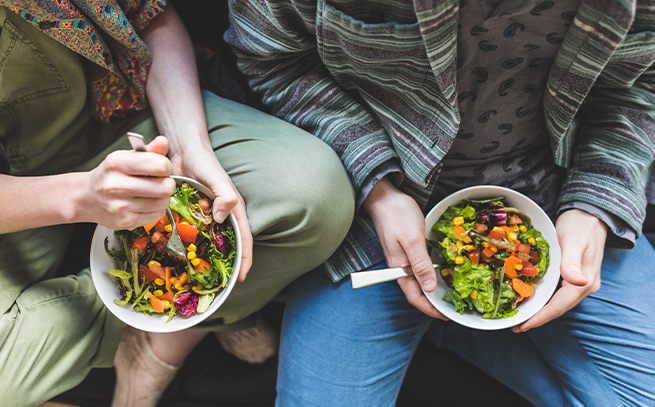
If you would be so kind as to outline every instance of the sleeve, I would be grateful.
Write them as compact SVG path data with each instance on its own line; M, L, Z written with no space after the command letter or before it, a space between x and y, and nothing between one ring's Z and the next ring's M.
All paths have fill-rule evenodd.
M624 222L616 216L604 210L589 204L582 202L575 201L562 206L559 210L558 215L567 210L572 209L577 209L582 210L600 219L606 226L609 233L607 237L606 246L619 249L631 249L635 246L636 240L636 233Z
M655 58L655 33L644 32L634 35L625 42L607 66L586 98L581 110L584 119L581 123L580 136L574 149L573 159L565 180L559 201L560 207L575 201L585 202L614 215L628 225L639 238L645 217L647 200L646 195L651 168L655 155L655 68L652 63Z
M364 184L382 164L392 161L399 162L398 157L385 130L360 103L347 92L341 88L321 61L316 42L316 2L287 0L231 0L230 5L230 26L224 38L237 55L239 68L248 78L251 88L261 95L262 100L271 113L313 134L331 146L340 158L359 197Z
M7 175L11 174L11 171L10 162L5 150L1 143L0 144L0 174L4 174Z

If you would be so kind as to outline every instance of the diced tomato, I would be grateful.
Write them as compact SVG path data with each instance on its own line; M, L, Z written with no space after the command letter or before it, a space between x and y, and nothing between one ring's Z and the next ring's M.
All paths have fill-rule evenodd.
M174 295L171 291L167 291L167 292L160 296L159 299L162 300L170 301L173 299Z
M518 216L519 215L514 214L510 216L509 215L507 222L508 225L518 225L523 223L522 219Z
M531 263L527 261L523 261L522 264L523 264L523 268L522 269L517 272L525 276L532 276L537 275L537 271L535 267Z
M144 282L149 282L153 281L158 278L158 275L151 270L147 267L141 264L140 268L141 280Z
M131 246L131 249L138 249L139 256L143 256L145 254L148 243L150 243L151 237L152 236L147 235L146 236L142 236L134 240L134 241Z
M522 244L518 244L515 250L516 250L526 255L529 255L531 250L531 249L530 245L521 243Z
M539 263L539 253L536 251L532 250L531 252L530 250L530 257L529 262L535 265Z
M154 228L161 233L165 232L165 228L170 222L169 223L167 216L165 219L163 218L158 221L155 225Z
M504 230L500 229L492 229L487 236L488 237L491 239L498 240L502 240L500 239L506 238L506 233Z
M166 251L167 247L168 238L167 236L163 236L156 244L155 242L155 249L158 253L162 253Z
M196 239L198 232L197 226L183 223L176 223L178 234L181 240L188 243L194 243Z
M494 254L494 252L489 248L484 248L481 253L483 258L483 260L489 261L489 260Z
M471 261L476 265L480 264L479 263L480 257L480 249L476 249L476 250L469 252L468 251L468 256Z
M149 264L149 270L153 273L159 278L163 279L164 281L166 277L165 268L161 266L154 263Z
M477 232L482 233L486 232L488 230L488 226L484 224L478 223L476 223L474 227Z

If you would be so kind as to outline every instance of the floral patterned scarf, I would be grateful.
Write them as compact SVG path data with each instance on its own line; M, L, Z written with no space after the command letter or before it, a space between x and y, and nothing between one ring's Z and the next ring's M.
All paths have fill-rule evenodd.
M59 42L88 60L91 98L93 115L97 120L115 126L120 125L131 111L144 110L148 105L145 93L146 80L151 62L151 55L147 46L136 33L144 28L165 8L166 0L0 0L0 5L6 7L37 27L40 31Z

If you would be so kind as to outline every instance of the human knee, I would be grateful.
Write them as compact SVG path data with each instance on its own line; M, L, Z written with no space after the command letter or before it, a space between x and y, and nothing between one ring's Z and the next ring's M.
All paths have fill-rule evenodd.
M303 229L307 234L306 238L318 245L336 248L345 236L352 222L355 207L354 192L346 172L341 162L333 151L326 145L320 145L306 157L312 165L298 167L295 173L289 174L286 182L291 192L286 198L299 223L303 224Z

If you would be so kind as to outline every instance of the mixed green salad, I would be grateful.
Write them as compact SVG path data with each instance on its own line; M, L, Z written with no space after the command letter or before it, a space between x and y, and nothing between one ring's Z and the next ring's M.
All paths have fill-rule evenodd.
M449 206L432 228L433 233L438 237L438 241L428 241L429 250L439 250L445 262L438 269L444 281L450 289L443 295L443 300L452 302L456 311L462 314L467 310L476 310L486 319L497 319L511 317L518 312L517 305L535 293L534 279L543 276L549 264L549 245L540 232L532 227L530 218L519 210L507 205L504 197L482 200L464 200L457 205Z
M167 253L167 243L173 229L166 215L157 221L131 230L117 230L113 232L121 244L121 249L108 248L108 237L104 242L107 253L116 260L117 268L108 270L109 275L114 277L121 296L113 301L120 306L128 306L147 315L158 314L168 314L168 322L176 315L188 316L205 312L219 293L226 287L231 276L236 255L235 231L230 223L216 223L212 217L211 200L184 182L171 197L170 204L179 235L185 247L186 259L177 259Z

